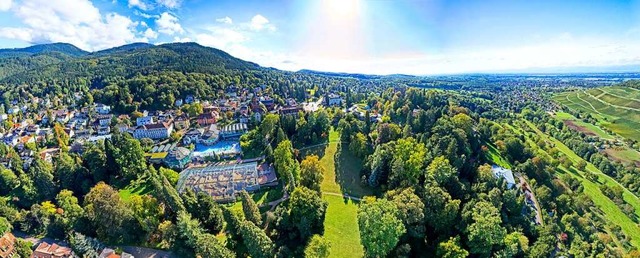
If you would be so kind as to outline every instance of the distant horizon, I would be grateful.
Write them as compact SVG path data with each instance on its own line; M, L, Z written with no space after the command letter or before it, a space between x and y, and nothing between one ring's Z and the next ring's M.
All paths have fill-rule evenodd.
M640 64L632 64L620 66L589 66L557 67L532 68L520 70L488 71L476 71L457 73L425 74L407 74L401 73L381 74L369 73L322 70L303 68L296 70L290 70L258 64L262 67L267 68L272 68L292 72L310 71L320 73L347 74L354 75L377 76L392 76L396 75L401 76L429 77L434 76L448 76L483 75L560 75L583 74L640 74ZM214 47L206 46L194 41L185 41L181 42L165 42L161 43L137 42L133 42L107 48L91 51L84 49L69 42L57 42L33 44L23 47L4 48L0 46L0 50L18 50L36 46L62 44L68 44L88 53L94 53L129 45L142 44L157 46L168 44L194 43L204 47L208 47L220 50L242 60L247 62L256 63L255 61L240 58L223 50ZM617 70L613 68L630 67L626 70Z

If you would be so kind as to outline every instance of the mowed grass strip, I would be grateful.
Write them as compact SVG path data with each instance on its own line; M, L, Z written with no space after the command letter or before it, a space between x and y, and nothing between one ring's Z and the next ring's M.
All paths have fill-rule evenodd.
M636 196L614 180L601 172L592 164L587 162L586 170L596 174L599 182L593 182L586 179L583 171L577 171L574 167L568 168L559 167L562 171L570 174L580 181L584 187L584 191L592 200L603 212L610 221L619 226L626 235L631 238L630 242L636 247L640 247L640 229L634 221L628 216L610 199L601 192L598 183L602 182L608 185L620 185L624 188L623 199L635 208L635 213L637 217L640 213L640 202ZM554 144L557 149L563 153L575 163L582 159L561 142L556 139L545 134L529 121L524 121L528 126L535 131L538 136L543 138Z
M331 242L331 246L330 257L335 257L339 258L348 257L364 257L364 250L360 241L360 235L357 217L358 205L357 203L339 196L324 194L322 198L328 202L328 206L324 223L325 230L324 237ZM325 148L324 153L320 160L320 164L325 168L324 178L321 187L322 192L342 194L342 187L337 183L336 162L336 155L338 151L340 137L340 133L331 129L329 136L329 144L325 146L319 146L319 148ZM354 172L352 171L344 171L344 165L341 173ZM359 174L359 169L353 173Z

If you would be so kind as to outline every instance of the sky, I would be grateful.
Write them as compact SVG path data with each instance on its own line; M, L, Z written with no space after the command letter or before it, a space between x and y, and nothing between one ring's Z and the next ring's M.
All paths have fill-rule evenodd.
M95 51L136 42L159 44L173 42L193 42L223 50L239 58L266 66L286 70L312 69L322 71L376 74L411 74L415 75L528 71L591 67L640 66L640 1L565 0L561 1L489 0L259 0L0 0L0 48L12 48L52 42L67 42L88 51Z

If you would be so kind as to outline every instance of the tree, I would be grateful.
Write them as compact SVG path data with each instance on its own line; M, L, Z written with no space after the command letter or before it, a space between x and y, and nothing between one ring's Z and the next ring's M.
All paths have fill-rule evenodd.
M203 232L203 230L200 226L200 224L197 219L192 219L188 213L184 211L179 211L177 215L177 227L180 238L201 257L210 257L231 258L235 257L235 254L224 246L214 235Z
M101 182L92 188L85 198L84 202L86 215L99 237L111 241L118 242L123 241L125 236L135 232L135 228L131 228L133 219L133 213L120 198L118 192L105 183Z
M65 131L63 126L59 123L55 123L53 130L54 136L55 139L58 147L62 149L66 149L68 145L70 137L69 136Z
M286 186L289 191L293 191L297 185L299 181L300 177L300 167L299 163L295 160L292 152L293 148L291 143L288 139L280 143L279 143L274 151L274 156L276 169L278 176L284 180Z
M580 171L585 171L586 165L587 167L587 162L585 160L581 159L575 164L577 170L578 169Z
M111 138L105 143L105 147L107 159L107 162L114 165L116 174L125 180L131 180L139 176L143 175L147 168L143 150L138 140L134 139L127 133L114 133Z
M4 167L0 165L0 194L2 195L6 195L20 185L20 182L18 178L12 170L4 168Z
M461 237L458 236L449 238L449 240L439 243L436 252L438 257L447 258L465 258L469 256L469 252L460 246L460 238Z
M357 215L361 238L361 242L365 248L365 257L386 257L394 248L398 242L400 237L406 230L401 220L397 217L398 209L395 204L385 199L376 199L372 197L367 197L360 205Z
M10 232L13 228L12 224L4 217L0 217L0 234L3 234L7 232Z
M54 181L53 168L50 163L44 161L37 156L36 157L29 168L29 175L32 179L33 183L37 190L38 196L40 200L51 200L57 192L57 186Z
M389 181L394 186L412 186L418 183L419 178L423 172L426 155L426 149L424 144L417 142L414 138L411 137L398 140L393 155L393 164Z
M329 257L331 247L331 243L323 237L319 235L313 235L311 238L304 251L304 257L309 258L324 258Z
M387 192L387 198L397 206L398 210L397 218L401 219L409 235L416 238L424 238L425 234L424 213L425 206L421 199L414 192L413 188L408 188L401 191L399 190Z
M132 210L133 216L141 226L143 231L146 232L147 236L152 233L157 229L164 214L163 210L156 199L150 195L133 195L130 199L128 203L128 207Z
M74 196L72 191L70 191L65 189L59 192L56 198L57 205L63 210L62 217L67 226L66 230L68 231L72 229L75 225L78 220L84 215L84 211L79 204L78 199Z
M425 220L429 226L435 229L436 232L443 232L454 226L458 217L458 212L460 205L460 200L456 200L452 199L448 192L446 192L443 188L436 185L427 183L424 188L425 189L423 198L425 206Z
M108 180L110 176L106 168L107 161L106 158L107 158L102 144L87 144L83 147L85 147L82 158L84 165L84 167L88 168L95 182L106 181Z
M271 239L267 236L265 232L253 223L249 221L245 221L241 223L241 234L250 256L256 258L269 258L273 257L274 253L275 246Z
M444 186L456 175L456 170L450 164L448 159L443 156L439 156L432 161L427 168L427 174L435 180L439 185Z
M487 256L491 254L493 247L502 243L507 231L500 225L502 222L499 210L490 203L482 201L475 204L472 210L472 216L473 222L467 227L468 237L468 244L471 253L483 256Z
M201 223L205 230L210 233L218 233L222 229L224 221L222 208L215 202L211 196L203 192L199 192L198 194L194 194L190 189L184 195L184 202L186 210Z
M324 220L327 206L327 202L321 199L320 194L305 187L298 187L292 192L289 202L289 215L292 225L298 232L301 239L304 240L308 239L312 234L322 234L324 231Z
M318 155L309 155L302 161L300 166L301 168L301 182L300 180L301 185L315 191L320 192L320 185L323 180L325 171L324 167L320 164Z
M245 217L248 221L252 222L257 226L261 226L262 224L262 218L258 207L254 200L252 199L246 191L242 191L241 190L240 195L242 199L242 206Z
M349 145L349 150L353 153L358 157L360 158L364 158L369 152L367 140L366 136L363 133L359 132L353 136Z

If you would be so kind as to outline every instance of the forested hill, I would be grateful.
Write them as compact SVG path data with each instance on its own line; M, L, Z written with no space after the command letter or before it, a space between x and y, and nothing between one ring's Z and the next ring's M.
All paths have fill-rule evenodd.
M194 43L173 43L156 46L138 43L106 50L90 54L79 54L79 52L69 51L68 47L63 47L56 45L34 46L26 49L0 50L0 53L6 52L21 53L34 53L34 55L0 59L0 74L7 77L0 77L0 83L12 85L31 84L45 81L61 83L70 82L89 81L93 82L107 78L120 77L128 78L138 73L145 74L153 72L174 71L189 73L201 73L214 74L225 73L229 70L244 70L259 69L259 65L238 59L220 50L201 46ZM41 61L36 58L45 54L48 59ZM55 49L68 51L37 51L44 49ZM57 58L57 63L54 55L62 53L64 58Z

